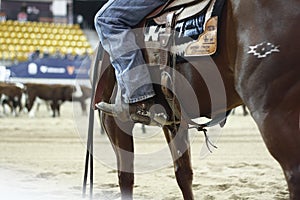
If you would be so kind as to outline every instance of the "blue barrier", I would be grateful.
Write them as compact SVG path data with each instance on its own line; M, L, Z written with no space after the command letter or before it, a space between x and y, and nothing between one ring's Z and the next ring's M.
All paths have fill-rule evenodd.
M36 59L32 61L28 61L9 66L7 68L10 72L10 78L43 78L52 79L50 78L57 79L89 79L89 73L91 61L87 56L86 58L81 60L77 59L73 60L56 58L46 58Z

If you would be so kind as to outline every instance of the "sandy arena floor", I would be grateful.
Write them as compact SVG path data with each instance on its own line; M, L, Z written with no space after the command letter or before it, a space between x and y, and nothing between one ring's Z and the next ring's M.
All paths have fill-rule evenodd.
M61 117L57 118L50 117L45 107L41 107L35 118L29 118L25 113L18 117L7 116L0 118L0 178L1 199L44 200L59 200L82 199L81 195L86 147L87 116L82 116L78 104L66 103L61 106ZM194 131L190 131L192 155L192 161L194 172L193 188L196 200L223 200L227 199L238 200L246 199L257 200L279 200L288 199L287 187L280 166L269 154L250 115L244 117L240 108L238 108L235 115L230 116L224 128L211 128L208 132L218 148L213 150L213 153L208 153L204 144L203 135ZM156 127L146 127L146 133L142 133L141 126L137 125L134 130L136 154L135 168L138 173L135 177L134 199L174 200L182 198L180 190L176 182L169 152L162 131ZM115 167L115 158L106 135L101 135L97 127L95 138L94 195L95 199L107 200L120 198L117 177Z

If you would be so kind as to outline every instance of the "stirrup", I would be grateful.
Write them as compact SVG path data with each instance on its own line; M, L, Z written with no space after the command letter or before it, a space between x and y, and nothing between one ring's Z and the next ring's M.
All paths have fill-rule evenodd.
M146 125L155 126L163 126L168 124L167 118L168 118L164 113L160 113L150 114L150 112L146 114L145 115L141 114L134 113L130 115L131 120L135 122L136 123L141 123Z

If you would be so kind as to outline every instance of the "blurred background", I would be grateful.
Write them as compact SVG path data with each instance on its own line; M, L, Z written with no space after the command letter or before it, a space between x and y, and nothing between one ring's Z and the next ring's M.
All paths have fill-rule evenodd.
M75 86L74 93L77 92L77 97L82 93L81 88L81 84L90 87L89 76L91 57L98 43L98 38L94 26L94 17L97 12L104 4L106 0L28 0L24 1L18 0L0 0L0 91L1 105L5 104L15 110L21 102L20 92L26 95L27 100L23 98L22 109L28 107L28 96L30 92L26 84L38 84L47 85L58 84L65 86ZM60 104L70 97L59 97L59 102L57 103L43 94L36 94L35 96L47 101L51 107L54 104ZM12 87L17 87L18 93L12 93ZM32 97L31 101L35 101L36 97Z

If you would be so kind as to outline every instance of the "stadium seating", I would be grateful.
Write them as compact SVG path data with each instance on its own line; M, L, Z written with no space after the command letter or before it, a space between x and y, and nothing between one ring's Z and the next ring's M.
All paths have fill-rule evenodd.
M0 22L0 60L23 61L27 61L29 54L37 50L38 50L42 53L47 53L53 55L58 52L63 55L70 53L74 55L77 54L81 54L85 53L92 54L92 50L91 46L87 40L87 37L77 24L74 25L70 24L63 24L40 22L21 22L9 20L8 21Z

